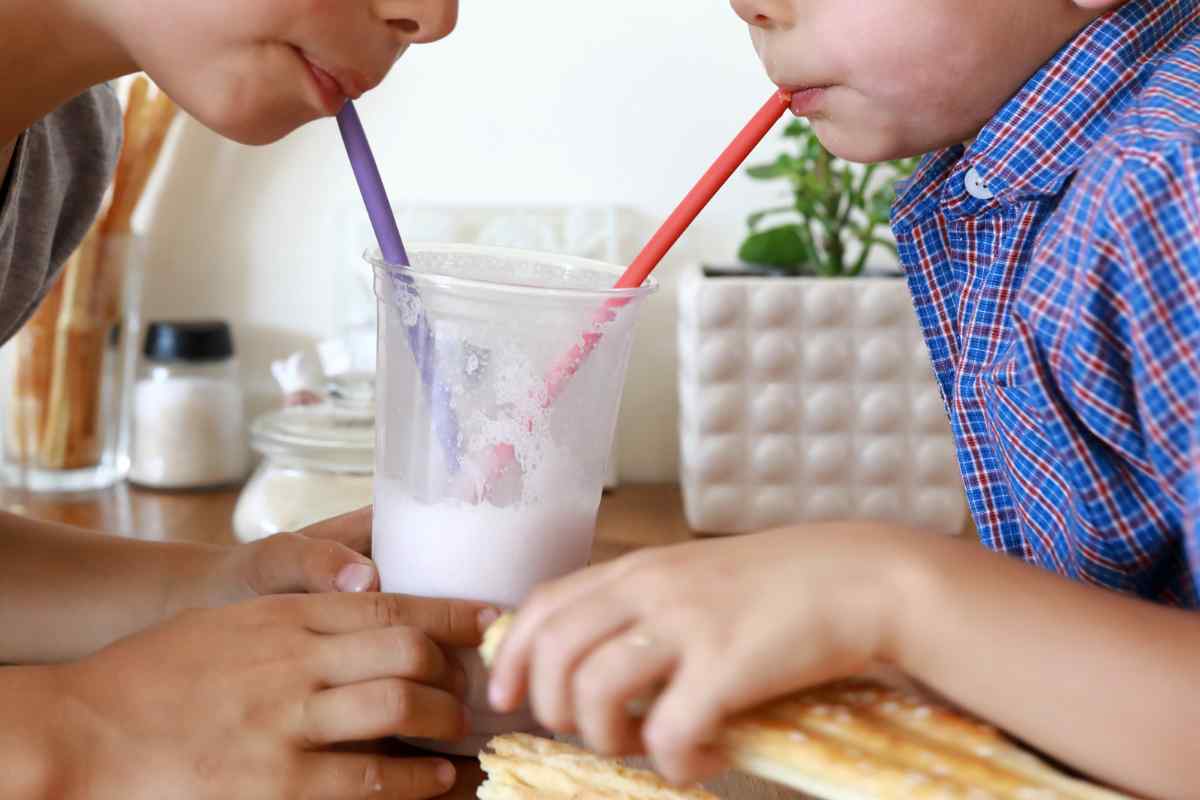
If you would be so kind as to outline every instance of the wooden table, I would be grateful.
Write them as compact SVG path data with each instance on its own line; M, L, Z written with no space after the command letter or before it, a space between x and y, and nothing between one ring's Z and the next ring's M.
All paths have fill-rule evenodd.
M0 507L10 512L143 539L228 544L235 543L232 531L232 516L238 493L236 489L197 493L185 492L169 493L151 492L123 485L108 491L78 495L45 495L0 488ZM601 506L597 526L595 559L602 562L638 548L682 542L694 538L683 517L681 494L678 487L665 485L630 485L606 494Z
M105 492L75 496L40 495L0 488L0 507L13 513L144 539L234 544L231 522L238 491L231 490L203 493L158 493L139 490L124 485ZM606 495L599 511L594 559L602 562L638 548L684 542L694 537L683 517L681 496L678 487L661 485L625 485ZM740 776L728 776L710 787L716 793L731 800L771 800L803 796ZM459 770L459 783L446 797L455 800L472 799L482 778L476 759L455 759Z

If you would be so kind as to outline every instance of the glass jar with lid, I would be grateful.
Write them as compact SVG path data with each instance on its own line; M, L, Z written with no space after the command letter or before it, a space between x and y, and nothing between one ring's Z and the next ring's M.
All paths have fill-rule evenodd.
M234 532L240 541L252 541L281 532L292 531L371 504L374 463L374 430L373 385L370 376L343 377L330 386L329 399L318 404L293 406L269 412L257 418L250 429L251 445L262 457L262 461L242 492L234 512Z
M230 325L224 320L197 320L189 321L155 321L149 326L133 398L132 453L129 479L141 487L169 490L211 488L232 485L244 480L249 463L246 441L242 392Z

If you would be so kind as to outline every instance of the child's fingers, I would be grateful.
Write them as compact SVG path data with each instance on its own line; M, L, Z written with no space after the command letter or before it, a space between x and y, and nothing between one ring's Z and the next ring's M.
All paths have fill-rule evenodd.
M373 507L369 506L311 525L300 532L308 538L335 541L363 555L370 555L373 524Z
M384 797L400 800L422 800L443 795L454 783L455 771L450 762L440 759L426 758L398 759L369 754L314 753L305 756L296 779L297 792L293 796L307 800L354 800Z
M692 783L718 773L725 767L716 750L723 714L721 703L708 677L713 665L709 663L698 663L701 659L691 658L680 667L664 692L653 706L642 731L645 745L663 776L679 784Z
M415 627L437 643L453 647L477 647L482 638L483 613L491 608L485 604L471 601L424 598L394 594L369 593L357 594L333 594L278 597L280 613L295 616L297 621L316 633L341 634L380 628L401 627ZM496 614L492 611L485 619L494 619ZM259 602L270 602L276 598L267 598Z
M513 712L519 707L527 691L533 641L539 636L545 624L562 609L597 590L627 569L627 558L591 567L540 587L530 600L522 607L497 654L489 689L489 701L498 712Z
M401 679L382 679L328 689L311 696L305 704L300 736L306 743L318 746L346 742L363 741L389 736L404 736L456 741L467 733L467 722L463 705L456 697L442 690Z
M659 687L666 685L678 662L677 649L673 643L660 641L638 629L634 628L608 640L585 658L571 678L574 711L577 727L589 746L603 754L617 756L633 754L642 751L640 732L643 721L635 716L643 713L648 701Z
M563 608L543 626L534 642L529 670L529 691L532 708L540 721L550 729L560 733L574 732L575 713L572 698L573 674L578 665L590 652L633 623L633 615L620 601L596 602L582 601Z
M379 585L378 571L370 560L339 542L296 534L278 534L249 546L249 566L246 577L251 588L259 594L310 592L315 593L341 591L356 592L376 590Z
M320 638L316 641L313 662L314 676L326 685L336 686L390 677L395 677L438 686L454 693L463 691L461 668L449 660L441 649L426 635L413 627L390 627Z

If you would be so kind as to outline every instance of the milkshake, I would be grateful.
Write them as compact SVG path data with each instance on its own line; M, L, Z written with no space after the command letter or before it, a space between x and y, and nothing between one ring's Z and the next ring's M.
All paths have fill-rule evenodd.
M449 500L434 504L421 503L404 494L404 487L385 480L377 480L373 556L381 571L383 591L434 597L478 600L504 607L516 607L536 585L587 566L590 556L598 498L564 498L530 507L498 507L486 502L478 504Z
M621 270L585 259L471 246L435 245L411 249L412 267L390 265L373 258L379 307L373 549L384 591L423 596L479 600L505 608L518 606L537 585L583 568L588 562L638 304L653 288L610 290ZM473 754L494 734L536 729L530 714L495 715L486 701L486 673L474 650L455 653L467 672L473 736L458 742L415 742L442 752ZM580 337L590 337L588 358L551 397L547 377ZM617 310L598 323L597 310L608 304Z
M383 591L430 597L479 600L505 608L517 606L538 584L585 567L590 556L597 505L594 499L564 500L534 508L511 507L499 508L489 503L473 504L450 500L435 504L420 503L403 494L403 487L377 482L372 554L381 571ZM486 698L487 673L474 649L455 653L467 674L472 722L472 736L457 743L415 743L468 755L477 753L492 735L518 730L531 730L536 727L528 712L500 716L491 711Z

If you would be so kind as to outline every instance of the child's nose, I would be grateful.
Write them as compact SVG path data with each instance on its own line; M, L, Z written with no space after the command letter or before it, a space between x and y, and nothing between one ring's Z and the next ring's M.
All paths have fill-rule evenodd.
M749 25L766 29L781 27L786 27L791 24L790 6L788 0L731 0L731 4L735 12Z
M453 30L457 22L458 0L374 0L376 12L407 43L427 43L443 38Z

